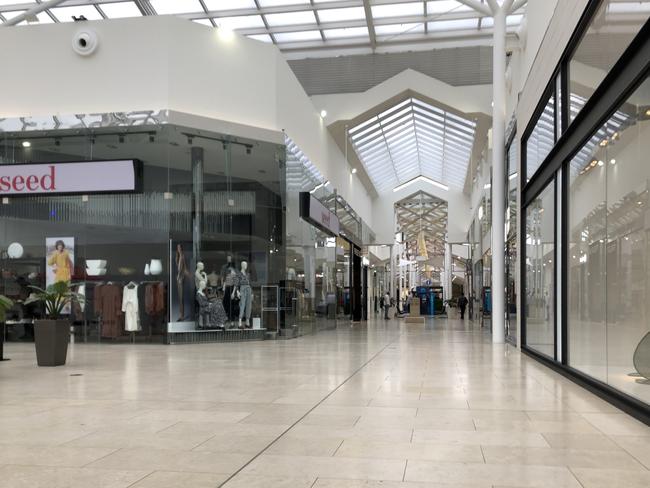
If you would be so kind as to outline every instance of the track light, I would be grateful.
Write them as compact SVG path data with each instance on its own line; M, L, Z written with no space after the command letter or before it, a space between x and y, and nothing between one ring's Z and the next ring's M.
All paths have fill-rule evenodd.
M118 139L119 143L123 143L125 142L125 138L123 134L122 136L121 133L118 137Z
M31 142L29 141L23 141L22 143L22 147L26 148L30 148L31 146Z
M151 143L155 142L155 138L154 134L149 134L149 142Z
M246 146L246 154L249 155L252 153L252 148L250 146Z

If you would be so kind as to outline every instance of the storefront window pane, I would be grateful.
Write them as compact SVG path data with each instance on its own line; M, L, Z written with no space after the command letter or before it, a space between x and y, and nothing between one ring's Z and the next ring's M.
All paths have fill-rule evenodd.
M648 19L650 15L650 0L636 1L603 0L593 18L589 27L581 40L570 61L569 68L569 88L570 96L569 121L573 120L601 83Z
M569 270L569 362L571 366L646 402L650 402L650 387L646 378L650 377L650 356L647 344L650 340L650 241L647 226L650 216L648 195L650 174L647 158L650 147L650 81L646 80L609 119L571 162Z
M506 298L507 316L506 325L506 337L514 343L517 339L517 304L516 281L517 239L517 175L517 156L518 140L515 136L508 148L507 153L508 178L506 184L507 189L506 214L506 262L506 285L507 291Z
M537 121L533 130L530 134L526 141L526 174L527 182L534 175L550 152L555 143L555 97L551 95L546 104L542 113Z
M550 357L554 357L555 341L554 299L555 287L555 252L554 231L555 201L554 185L551 183L526 209L526 345L531 348Z

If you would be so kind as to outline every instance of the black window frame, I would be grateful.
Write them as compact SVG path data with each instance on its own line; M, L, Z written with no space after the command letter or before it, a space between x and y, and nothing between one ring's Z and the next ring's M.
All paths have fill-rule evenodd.
M550 80L522 136L520 151L520 180L521 216L519 223L520 236L526 236L526 209L549 184L555 184L555 206L558 202L557 191L561 192L559 213L561 221L558 227L558 208L555 209L555 285L560 287L561 305L559 310L554 299L556 344L554 358L550 358L526 346L526 248L525 239L521 239L520 260L520 289L519 302L522 352L538 360L650 426L650 405L620 391L569 366L568 321L568 259L569 165L571 160L582 148L599 128L603 125L650 74L650 19L646 22L573 120L569 124L569 63L588 29L603 0L590 0L556 67ZM528 182L526 170L526 144L551 94L555 94L555 145ZM558 362L557 350L558 317L561 325L561 357ZM557 283L557 269L558 263L562 270L561 280ZM560 133L558 134L557 116L560 117ZM561 92L561 100L558 99L558 86ZM561 253L557 253L559 242ZM561 109L558 114L558 102Z

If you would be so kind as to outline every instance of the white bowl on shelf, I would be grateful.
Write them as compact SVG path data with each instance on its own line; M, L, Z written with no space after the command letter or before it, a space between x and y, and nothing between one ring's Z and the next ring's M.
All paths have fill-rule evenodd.
M92 260L86 260L86 264L88 269L105 269L107 265L107 260L94 259Z
M106 269L92 268L88 268L87 267L86 272L88 276L102 276L106 275L107 270Z

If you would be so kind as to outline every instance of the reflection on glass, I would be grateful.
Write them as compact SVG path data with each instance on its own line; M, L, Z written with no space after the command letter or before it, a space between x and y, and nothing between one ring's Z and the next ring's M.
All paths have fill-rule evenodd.
M554 297L555 290L554 239L555 192L552 181L547 187L526 209L526 324L526 345L531 348L550 357L554 357L555 340Z
M569 121L573 120L635 37L650 16L650 0L634 1L602 0L600 5L590 25L572 56L569 66L569 86L570 100Z
M554 96L550 96L533 130L526 141L526 177L528 181L541 165L550 152L554 145L555 141L555 100Z
M650 216L648 196L650 173L647 157L650 152L650 81L646 80L610 118L571 161L569 227L570 231L569 254L569 362L571 366L646 402L650 402L650 383L638 373L650 375L650 353L640 345L650 332L650 242L647 226Z

